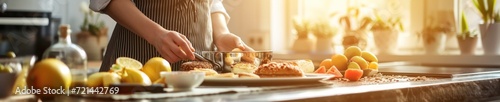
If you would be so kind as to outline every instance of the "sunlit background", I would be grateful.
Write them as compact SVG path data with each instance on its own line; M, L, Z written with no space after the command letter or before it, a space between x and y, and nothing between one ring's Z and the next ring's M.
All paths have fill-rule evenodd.
M348 14L348 8L354 8L359 9L358 20L351 21L352 29L356 28L363 17L370 17L376 20L376 14L380 15L380 18L386 19L391 18L399 18L404 30L397 30L397 37L392 37L384 35L382 38L374 36L374 31L368 28L364 32L366 36L366 45L365 49L378 53L380 48L388 48L376 46L375 39L391 40L395 40L395 44L388 46L394 50L390 55L417 55L426 54L425 40L420 34L425 27L432 25L445 26L454 32L448 32L439 45L432 45L440 51L436 52L441 55L456 55L460 54L454 30L458 25L454 23L459 21L454 10L460 10L465 9L468 20L471 29L478 29L478 25L481 20L479 15L471 3L466 0L224 0L224 4L231 18L229 23L229 27L232 32L240 36L249 45L255 49L260 50L272 50L279 54L300 54L304 55L313 54L326 54L341 53L343 49L342 39L346 34L346 25L339 19ZM294 44L299 37L298 33L295 29L293 21L298 19L307 22L311 25L315 25L319 22L329 22L329 29L333 36L331 40L332 44L324 44L326 41L319 41L312 30L320 27L310 26L308 38L314 42L314 47L300 47L304 49L294 49ZM68 6L66 4L78 5L82 2L88 2L88 0L55 0L55 8L69 8L67 9L55 9L54 16L63 18L62 23L68 23L72 25L80 25L83 19L78 7ZM113 29L115 22L105 15L101 17L109 28ZM480 43L478 43L476 54L482 54ZM73 31L78 32L78 26L73 26ZM111 29L108 33L111 34ZM329 49L330 47L334 50Z

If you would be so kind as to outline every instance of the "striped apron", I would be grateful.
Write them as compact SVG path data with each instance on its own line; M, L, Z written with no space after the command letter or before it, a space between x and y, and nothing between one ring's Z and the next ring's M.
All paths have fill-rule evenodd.
M192 44L196 51L195 53L201 54L201 51L212 51L216 49L213 43L211 22L210 15L210 10L211 0L133 0L137 8L145 14L149 18L165 28L165 29L175 31L185 35ZM150 58L157 57L161 57L161 56L154 47L145 40L117 23L107 47L100 70L101 71L108 71L111 65L115 63L116 58L121 57L128 57L136 59L142 63L146 63ZM171 62L172 70L179 70L180 66L184 61L180 61L175 63Z

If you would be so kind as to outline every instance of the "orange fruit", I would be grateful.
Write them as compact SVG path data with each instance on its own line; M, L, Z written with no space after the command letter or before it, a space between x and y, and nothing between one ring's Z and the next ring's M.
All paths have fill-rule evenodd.
M331 66L333 66L332 60L330 59L324 59L320 64L320 66L326 66L324 67L328 70Z
M47 58L49 59L44 59L39 62L37 62L29 72L27 77L27 81L28 87L32 87L31 86L35 89L44 90L44 88L58 89L63 88L67 91L69 88L72 82L70 70L66 64L59 60L51 58ZM40 94L36 94L36 96L42 99L52 99L58 94L43 94L43 90Z
M313 72L316 73L325 74L326 73L326 69L325 66L321 66L315 71Z
M334 77L340 78L343 77L343 76L339 70L334 66L333 66L325 73L335 75Z

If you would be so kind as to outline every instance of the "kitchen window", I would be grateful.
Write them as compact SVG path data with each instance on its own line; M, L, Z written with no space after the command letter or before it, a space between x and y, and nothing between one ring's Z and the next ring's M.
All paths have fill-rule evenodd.
M426 54L422 38L418 35L426 25L434 24L441 27L446 26L453 30L457 27L454 23L456 19L454 13L455 8L458 3L453 0L271 0L271 38L287 38L283 41L276 41L281 43L271 43L271 48L279 53L276 57L282 59L295 59L300 58L311 59L318 61L327 58L334 53L343 53L342 40L343 26L338 23L338 19L333 18L332 23L333 28L339 29L333 40L334 44L334 51L329 53L295 53L292 51L293 45L297 36L293 26L293 20L297 17L313 21L321 18L329 16L333 13L340 15L345 14L349 6L361 6L366 11L360 10L362 14L374 14L369 9L376 9L380 12L384 12L381 9L387 10L393 4L398 5L395 10L399 10L402 20L404 30L398 34L397 49L396 53L388 55L379 55L385 61L412 61L429 63L440 62L436 64L452 64L466 62L475 64L492 65L498 65L487 59L500 59L500 57L494 56L481 56L483 52L479 40L475 55L468 56L460 55L460 51L458 45L456 35L452 33L443 37L444 51L438 54ZM466 12L472 29L478 29L478 26L474 26L480 23L471 21L481 21L478 15L474 10L473 6L463 1L459 4L468 6ZM373 34L369 34L368 38L366 50L377 52L376 46L373 41ZM478 61L469 61L465 59L475 59ZM288 56L292 54L295 56ZM431 59L428 57L434 57Z

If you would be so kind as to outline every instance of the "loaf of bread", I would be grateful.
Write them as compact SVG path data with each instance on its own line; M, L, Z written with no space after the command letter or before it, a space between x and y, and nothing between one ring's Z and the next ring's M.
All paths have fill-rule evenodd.
M275 60L272 62L288 63L296 65L305 73L313 73L315 69L314 70L314 65L312 61L310 60Z
M183 71L188 71L196 69L194 68L205 69L213 69L213 67L212 63L204 61L188 61L190 62L186 62L182 64L180 70Z
M303 77L305 76L303 71L298 67L298 65L286 62L272 62L264 64L263 64L258 67L258 69L253 73L256 74L262 78L265 77Z

